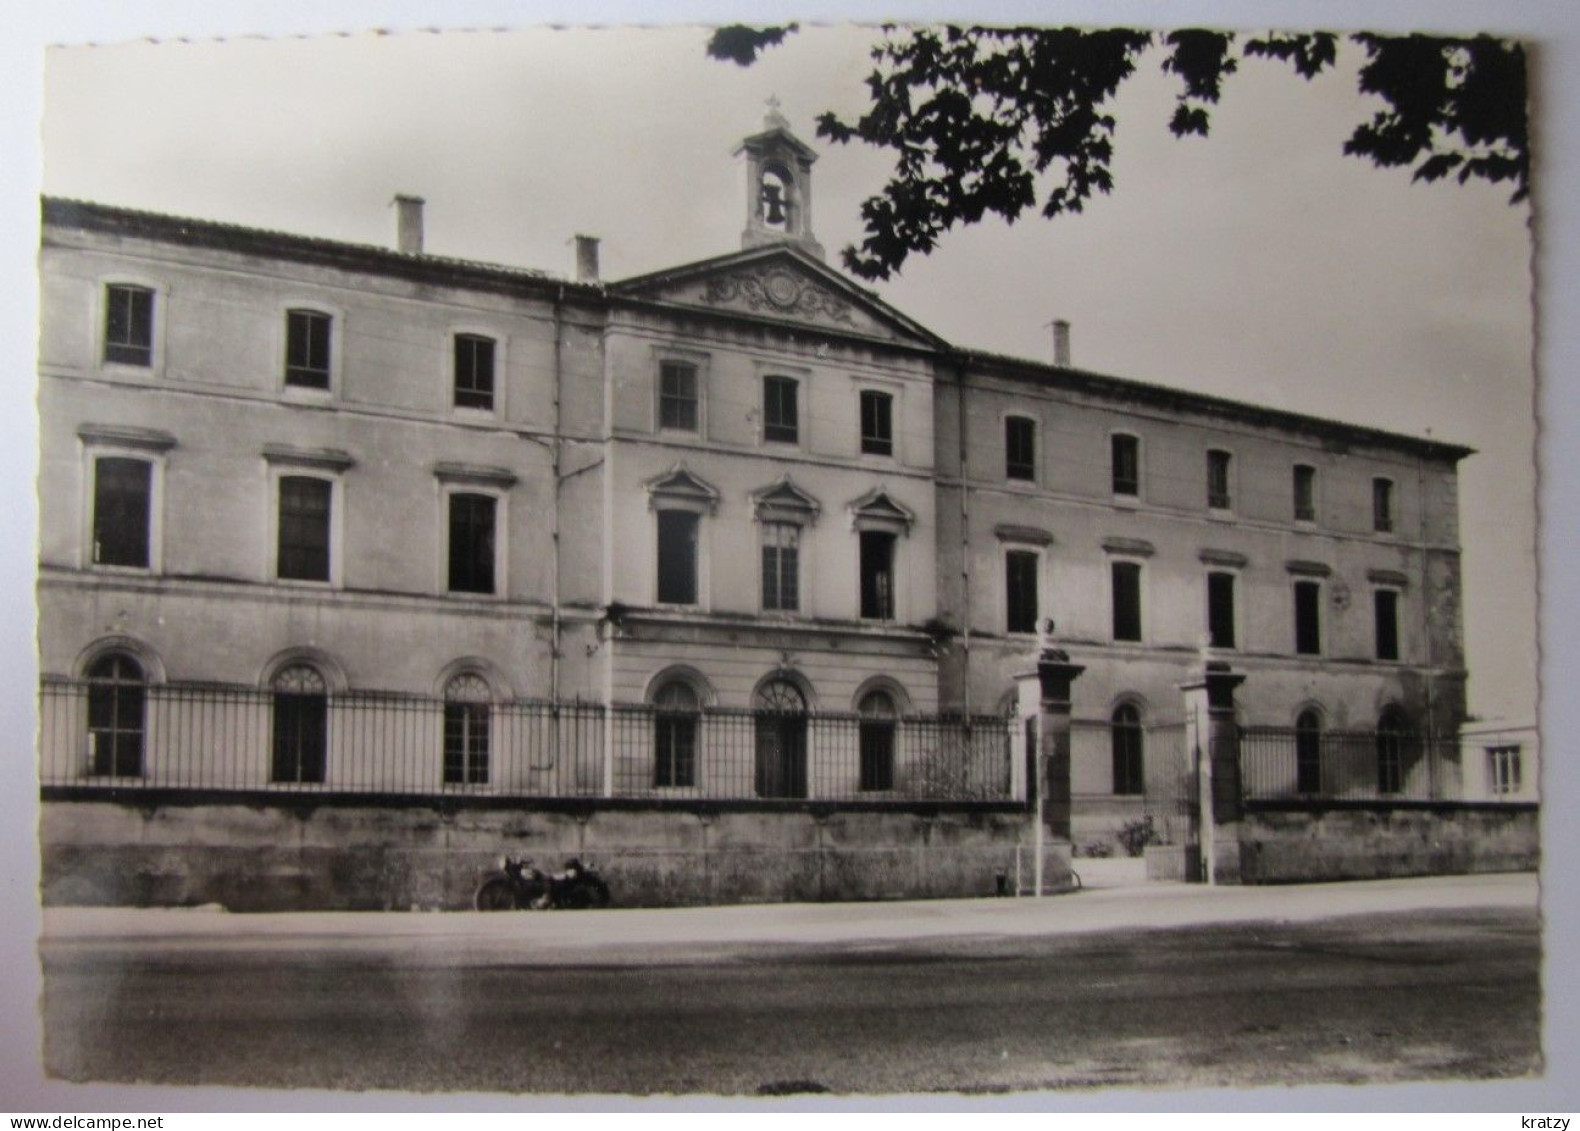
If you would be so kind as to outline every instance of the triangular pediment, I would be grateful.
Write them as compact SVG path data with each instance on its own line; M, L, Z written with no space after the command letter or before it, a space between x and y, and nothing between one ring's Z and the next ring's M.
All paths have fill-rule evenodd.
M819 502L791 481L787 475L769 486L753 491L751 495L758 518L763 521L794 521L809 522L815 520L821 509Z
M944 345L937 336L831 268L788 244L754 249L626 280L609 286L610 294L710 310L715 312L808 325L886 341L927 346Z
M718 490L685 468L684 464L680 463L661 475L646 481L644 485L649 494L651 505L679 506L688 509L712 511L716 509L720 495Z
M850 503L849 508L857 526L892 527L907 529L915 522L915 513L893 499L884 488L878 487Z

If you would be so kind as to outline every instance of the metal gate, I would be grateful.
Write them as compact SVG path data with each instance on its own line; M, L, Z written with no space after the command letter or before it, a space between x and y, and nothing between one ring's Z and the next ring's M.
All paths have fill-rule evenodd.
M1185 723L1152 724L1145 728L1144 797L1146 818L1150 821L1158 845L1174 849L1178 854L1176 867L1163 869L1189 882L1199 882L1205 877L1202 870L1198 762L1203 753L1189 748ZM1156 878L1149 867L1149 878Z

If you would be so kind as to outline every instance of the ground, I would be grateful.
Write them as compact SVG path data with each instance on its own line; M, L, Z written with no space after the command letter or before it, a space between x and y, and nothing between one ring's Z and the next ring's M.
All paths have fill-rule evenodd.
M67 1080L426 1091L781 1094L786 1093L990 1092L1123 1086L1265 1085L1518 1077L1540 1072L1540 935L1532 876L1212 892L1190 888L1094 893L1043 900L533 914L241 916L187 912L51 912L42 944L46 1068Z

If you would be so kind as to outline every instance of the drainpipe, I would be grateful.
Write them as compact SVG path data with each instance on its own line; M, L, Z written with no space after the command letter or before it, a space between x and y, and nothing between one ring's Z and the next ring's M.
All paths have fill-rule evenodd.
M966 372L964 364L956 361L957 389L957 430L962 562L961 569L962 597L961 613L962 623L962 662L963 696L962 705L964 716L969 720L972 714L971 679L971 587L969 499L969 483L967 473L968 436L966 394Z
M562 631L560 577L560 533L562 442L563 312L564 290L562 285L557 292L552 311L554 331L554 373L551 458L553 483L551 521L551 596L550 691L554 724L551 733L550 747L552 763L557 773L559 768L559 723L561 635Z
M613 555L613 524L615 480L614 470L616 449L613 434L613 377L610 364L611 308L606 299L601 308L601 337L599 350L601 413L599 434L605 467L602 482L600 540L600 591L606 612L615 598ZM601 638L600 666L602 670L602 793L606 798L614 795L614 655L618 628L611 619L600 624Z

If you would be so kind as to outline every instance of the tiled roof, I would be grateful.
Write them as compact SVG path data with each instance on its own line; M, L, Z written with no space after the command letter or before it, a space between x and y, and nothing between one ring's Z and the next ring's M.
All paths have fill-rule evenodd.
M262 229L236 224L177 216L61 198L45 197L42 204L44 225L93 231L255 254L426 278L439 274L458 284L540 288L545 284L596 293L602 289L542 271L424 253L408 253L384 247Z

